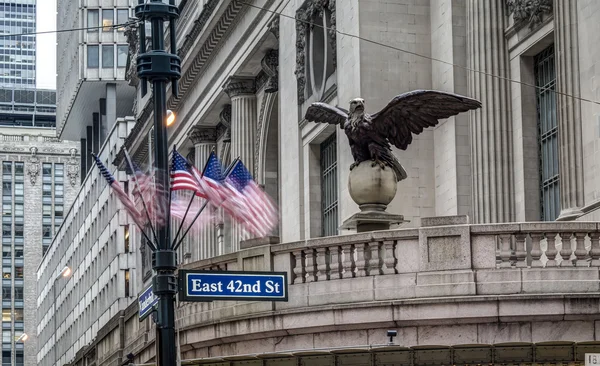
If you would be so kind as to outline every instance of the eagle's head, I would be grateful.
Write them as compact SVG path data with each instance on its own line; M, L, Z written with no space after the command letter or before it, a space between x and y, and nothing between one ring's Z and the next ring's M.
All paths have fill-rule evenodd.
M364 99L360 98L355 98L350 101L350 105L349 112L350 114L354 114L356 112L360 114L364 113L364 103L365 103Z
M364 99L360 98L355 98L350 101L349 116L350 122L353 128L356 128L359 123L363 120L364 112Z

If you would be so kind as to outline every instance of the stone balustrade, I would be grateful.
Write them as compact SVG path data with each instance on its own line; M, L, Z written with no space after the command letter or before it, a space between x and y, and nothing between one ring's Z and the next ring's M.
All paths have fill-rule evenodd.
M495 343L501 340L531 342L568 340L593 341L600 330L593 319L600 319L600 228L598 223L580 222L527 223L470 225L464 217L422 219L423 226L417 229L401 229L313 239L281 244L258 244L233 253L184 265L186 269L265 271L284 271L288 273L289 293L287 302L220 301L195 303L182 302L178 304L177 321L183 353L200 348L206 350L218 344L235 344L239 347L251 347L262 334L270 334L268 349L276 349L277 337L321 331L330 332L345 329L367 329L397 327L413 330L405 344ZM550 329L561 329L561 335Z

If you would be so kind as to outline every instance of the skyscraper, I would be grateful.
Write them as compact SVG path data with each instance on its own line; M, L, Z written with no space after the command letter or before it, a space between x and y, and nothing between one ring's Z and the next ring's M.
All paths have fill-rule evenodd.
M0 85L5 87L24 88L36 88L36 37L34 33L36 32L36 0L9 0L0 2Z

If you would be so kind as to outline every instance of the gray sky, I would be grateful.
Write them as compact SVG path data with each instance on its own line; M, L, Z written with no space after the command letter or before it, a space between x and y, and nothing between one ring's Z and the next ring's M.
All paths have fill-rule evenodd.
M37 35L37 44L36 48L37 62L36 69L37 87L44 89L56 89L56 33L47 34ZM56 30L56 0L37 0L37 32L53 30Z

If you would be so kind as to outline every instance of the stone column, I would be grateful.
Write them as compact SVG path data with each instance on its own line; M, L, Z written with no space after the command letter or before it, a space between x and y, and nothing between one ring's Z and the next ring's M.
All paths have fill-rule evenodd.
M257 118L256 95L256 90L254 78L243 78L234 76L230 78L225 88L225 91L231 99L231 157L234 161L238 156L250 172L254 172L254 146L256 135ZM236 222L232 226L231 237L232 251L239 250L239 241L248 238L243 236L243 230Z
M557 102L557 111L559 138L559 166L561 205L561 211L558 220L572 220L582 213L581 208L584 204L583 170L581 116L580 100L565 95L580 96L577 15L577 0L566 1L560 0L554 0L555 53L557 78L556 91L563 94L556 94Z
M216 146L216 129L213 127L208 127L194 126L188 135L194 145L195 153L194 161L197 168L202 171L207 160L211 152ZM217 253L217 242L216 227L212 222L203 227L199 235L190 242L191 247L193 248L192 261L214 257ZM205 210L207 215L211 207L207 206Z
M515 220L513 172L511 168L513 156L510 96L510 86L507 81L480 73L484 72L508 78L509 74L508 55L506 41L504 36L506 7L504 0L467 0L467 37L468 67L478 72L469 72L468 89L470 96L483 102L482 108L470 113L470 125L471 155L473 175L473 220L478 223L509 222Z

